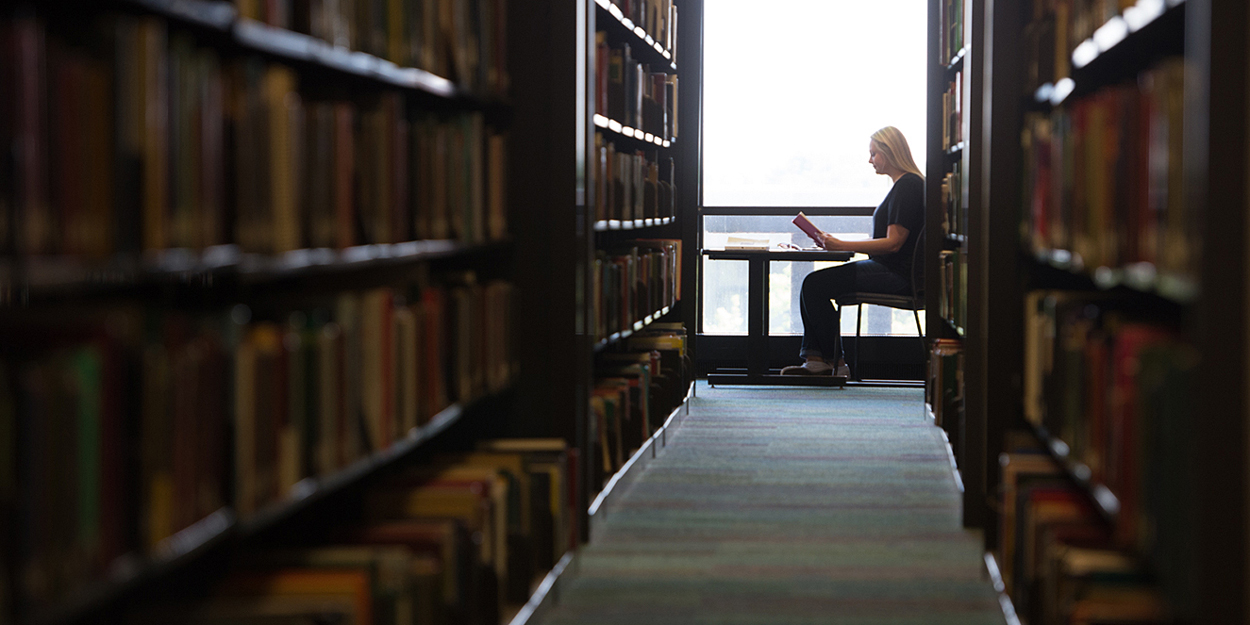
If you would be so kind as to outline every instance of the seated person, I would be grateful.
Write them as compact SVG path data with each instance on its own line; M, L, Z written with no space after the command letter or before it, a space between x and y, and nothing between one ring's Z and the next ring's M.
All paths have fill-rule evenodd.
M867 292L912 296L913 257L925 218L925 189L924 180L912 157L907 141L897 128L890 126L875 132L870 139L869 160L877 174L889 176L893 181L892 188L873 214L873 239L844 241L822 231L811 237L817 245L829 251L845 251L868 254L870 259L846 263L813 272L805 278L801 288L800 309L804 330L800 355L805 360L804 364L782 368L782 375L848 375L840 333L840 307L832 305L831 301L851 292ZM924 275L919 260L916 264L916 280Z

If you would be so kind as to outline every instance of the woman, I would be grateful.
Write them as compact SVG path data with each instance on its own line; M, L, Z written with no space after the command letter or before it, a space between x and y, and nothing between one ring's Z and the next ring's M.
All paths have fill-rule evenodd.
M869 150L871 163L877 174L889 176L894 184L887 196L873 213L873 238L867 240L845 241L823 231L812 237L816 244L830 251L846 251L867 254L870 258L813 272L804 279L800 296L800 309L804 330L800 354L805 364L783 368L782 375L849 375L849 370L844 360L840 330L840 308L829 302L854 291L912 296L913 257L924 222L924 180L912 157L907 141L899 130L891 126L883 128L872 135ZM916 277L923 275L919 258L916 267Z

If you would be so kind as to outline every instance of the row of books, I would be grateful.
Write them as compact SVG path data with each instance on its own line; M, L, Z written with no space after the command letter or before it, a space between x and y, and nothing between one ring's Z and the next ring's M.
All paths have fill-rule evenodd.
M1072 459L1086 468L1090 481L1105 486L1118 500L1118 518L1113 537L1117 545L1146 554L1155 553L1184 533L1171 532L1173 509L1189 509L1178 505L1189 481L1191 412L1193 372L1197 359L1195 350L1170 325L1144 317L1125 303L1104 295L1038 290L1026 298L1025 337L1024 413L1027 421L1065 443Z
M1035 250L1068 250L1081 259L1085 267L1119 267L1138 262L1150 263L1163 272L1187 276L1193 273L1199 249L1193 210L1184 200L1183 125L1184 76L1182 59L1171 59L1140 75L1136 83L1111 86L1046 114L1034 113L1027 115L1022 139L1025 157L1025 205L1023 230L1026 246Z
M243 519L292 495L303 480L329 476L365 456L387 449L453 402L468 402L488 392L502 390L515 375L509 322L513 288L503 281L476 285L469 276L407 292L389 289L345 293L312 308L251 319L252 311L242 305L220 313L196 315L125 307L78 316L68 313L17 321L6 338L0 385L0 426L18 442L4 454L4 475L21 475L17 497L21 597L35 605L51 602L103 574L121 555L155 553L167 538L225 506Z
M942 132L942 150L949 150L963 141L963 70L956 72L954 78L948 82L947 90L943 93L942 100L943 121Z
M929 361L928 382L926 386L926 400L933 414L936 426L943 427L948 421L957 424L961 422L959 414L963 411L964 393L964 358L962 341L955 339L936 339L932 344ZM948 430L959 430L957 426Z
M939 316L957 328L967 328L967 300L968 262L967 253L963 251L941 250L938 257L939 278L941 285L939 300Z
M949 63L964 47L964 0L939 0L938 4L939 10L939 57L943 63Z
M640 27L676 59L677 41L678 8L673 0L610 0L620 10L623 17L630 20L635 26Z
M201 595L185 601L150 603L130 614L129 623L326 623L438 625L498 625L509 608L526 602L537 576L549 570L576 541L574 500L577 455L559 439L493 439L480 441L472 451L440 454L430 461L404 470L370 489L358 514L345 514L341 522L311 544L292 544L235 554L224 577L205 588Z
M968 230L967 226L968 214L963 191L963 159L951 163L951 170L944 175L940 189L940 197L943 207L942 228L945 235L961 236L966 234Z
M1088 493L1082 492L1048 454L1022 443L1000 458L1002 477L1001 551L999 555L1005 587L1021 620L1042 625L1109 623L1176 623L1187 601L1183 568L1168 569L1188 564L1182 559L1148 560L1117 545L1112 536L1113 528L1093 509ZM1172 507L1183 511L1179 501Z
M1079 0L1072 2L1033 2L1030 21L1023 31L1026 75L1025 86L1027 94L1031 94L1042 85L1071 77L1073 51L1083 42L1093 37L1096 30L1137 4L1137 0Z
M363 52L392 62L400 66L418 68L452 80L470 92L483 96L503 96L507 90L506 47L507 0L234 0L240 17L315 37L335 47Z
M632 151L618 150L613 142L605 139L602 133L595 133L595 157L591 162L594 191L596 221L611 220L630 220L674 217L676 204L675 165L673 158L638 149Z
M676 74L651 71L650 66L633 59L630 44L625 43L615 47L609 47L606 31L596 33L596 68L595 99L596 111L629 127L641 129L664 140L676 140L678 135L677 101L678 79Z
M5 19L0 34L0 78L18 97L6 99L0 121L0 141L18 148L0 156L0 253L27 255L57 254L99 258L173 248L200 248L236 242L244 252L275 253L308 247L339 247L430 238L479 243L507 236L504 196L504 136L486 127L481 113L413 113L401 93L325 98L315 82L303 86L292 68L253 57L227 59L156 17L106 16L91 19L92 37L73 37L47 28L36 15Z
M681 323L654 323L627 339L619 351L606 352L597 357L594 386L591 399L591 439L598 455L591 483L601 485L624 466L624 462L659 428L672 409L684 401L685 357L686 335Z
M670 307L680 300L681 264L681 241L677 239L642 239L629 242L625 247L597 251L594 266L593 298L594 304L592 312L596 340L601 341L616 333L634 329L635 324L666 307Z

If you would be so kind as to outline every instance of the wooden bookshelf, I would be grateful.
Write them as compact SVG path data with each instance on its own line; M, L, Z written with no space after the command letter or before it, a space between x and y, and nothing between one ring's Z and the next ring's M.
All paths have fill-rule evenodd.
M982 56L981 17L984 9L981 0L934 0L929 3L928 120L926 187L927 226L925 245L926 325L933 350L929 357L926 398L950 442L955 463L962 476L965 526L984 527L987 522L982 504L987 489L980 466L984 463L981 441L984 413L976 394L982 392L968 373L978 367L979 333L970 329L979 300L976 239L981 210L981 137L976 131L981 115Z
M516 241L542 241L542 245L519 244L515 262L522 300L519 308L527 330L520 338L521 380L518 386L520 406L553 414L550 434L564 438L580 452L579 508L582 539L589 539L587 509L613 473L603 468L605 454L593 432L600 428L604 373L659 323L679 321L688 311L672 293L661 295L654 277L641 292L657 301L631 300L611 290L622 286L630 268L665 257L668 285L688 284L691 262L684 247L680 264L667 266L676 256L643 240L682 240L688 226L687 181L694 180L690 150L697 125L697 82L687 82L685 73L656 99L657 74L675 77L689 48L674 45L674 37L690 42L698 31L697 3L676 0L682 19L673 30L666 3L636 3L632 8L607 0L543 0L527 11L512 11L510 29L514 153L510 154L510 180L517 200ZM645 65L645 111L624 106L615 93L611 111L607 104L608 51L616 51L624 73ZM671 408L652 403L652 418ZM680 111L663 108L676 94ZM680 364L667 375L687 376ZM646 16L626 11L660 10ZM654 195L658 190L670 194L666 199ZM687 276L673 275L679 265ZM644 441L624 441L627 448ZM679 114L680 128L671 122Z
M671 46L666 46L653 36L659 33L649 33L644 26L635 24L633 20L625 15L617 4L609 0L595 0L595 5L597 9L596 28L611 29L616 32L635 37L641 48L647 51L648 56L652 51L659 56L651 58L661 65L667 63L671 69L677 70L677 65Z
M621 4L606 0L594 0L590 23L591 47L587 79L592 91L588 112L594 136L588 143L588 207L597 217L591 228L590 293L602 294L584 311L594 335L589 418L599 420L599 429L620 416L611 393L604 395L606 385L626 379L617 359L629 353L631 342L660 321L680 321L682 246L640 247L642 240L682 240L682 224L692 213L680 206L681 187L698 177L678 165L691 124L685 108L676 107L694 91L683 76L678 84L677 38L684 20L699 19L685 1ZM614 472L594 481L588 494L594 502L631 463L624 462L663 425L655 420L675 407L653 401L645 436L626 436L625 454L620 457L599 446L592 449L598 463L611 456ZM608 287L642 266L644 252L652 277L638 283L631 295L609 293L626 285ZM612 324L612 310L647 291L654 294L652 306L633 303L631 315ZM621 63L626 86L637 72L645 90L640 97L628 85L623 92L614 87L615 63ZM679 375L680 392L665 400L681 402L691 381L683 370L671 370L677 361L669 360L667 376ZM666 265L669 287L657 291L655 282L662 273L653 269L656 262ZM642 186L629 182L630 168L642 165L643 171L631 174L649 180ZM613 162L632 154L638 160L621 172ZM642 108L634 111L629 103L634 97L643 100ZM630 268L614 274L613 266L621 267L624 258Z
M1246 4L1229 0L1142 0L1099 15L1080 7L1067 23L1046 9L997 0L985 0L986 118L974 128L985 140L985 195L983 225L968 232L968 247L988 249L984 301L971 301L969 335L985 333L991 369L966 371L969 386L982 384L990 417L985 444L989 459L1004 451L1025 454L1014 431L1024 432L1092 510L1087 528L1108 533L1100 552L1115 555L1125 575L1134 576L1134 600L1107 610L1150 612L1162 623L1239 623L1250 617L1250 603L1242 590L1250 578L1245 536L1250 406L1241 390L1247 377L1245 259L1240 255L1250 230L1247 218L1247 77L1239 70L1249 56ZM1116 137L1130 137L1113 156L1066 150L1075 141L1114 143ZM1014 547L1000 543L997 531L987 531L987 548L998 555ZM1041 607L1033 600L1020 620L1034 622ZM1069 337L1067 345L1042 337L1042 331ZM1042 361L1051 354L1067 360L1053 368ZM1068 167L1082 176L1079 184L1068 176ZM1089 127L1086 115L1105 116Z
M323 279L407 267L416 267L426 263L472 258L501 253L512 244L504 241L480 245L469 245L447 240L424 240L393 244L377 244L342 248L311 248L291 251L276 256L241 252L237 245L221 245L201 250L183 249L158 251L141 257L121 257L101 262L70 256L23 258L0 262L0 293L8 293L8 304L26 306L67 298L81 300L87 297L100 298L134 295L143 289L186 284L215 285L214 293L221 298L240 297L242 289L268 286L285 281L305 279Z
M479 0L461 41L453 32L434 56L452 69L445 76L401 59L416 56L400 29L346 46L303 31L315 7L206 0L111 0L86 9L69 2L17 2L0 9L0 89L6 92L0 139L23 150L0 156L0 421L4 484L0 498L0 622L30 624L120 622L188 611L216 600L218 583L256 571L246 558L281 548L312 551L348 540L341 535L377 522L429 520L428 507L379 514L367 504L380 493L417 494L440 470L469 468L463 454L504 438L549 438L554 420L548 410L522 412L517 398L518 281L513 262L520 246L508 221L522 216L506 185L511 111L503 46L508 16L496 0ZM522 535L514 528L482 527L510 535L495 550L490 567L465 578L459 605L430 604L480 621L511 619L525 602L523 589L549 572L503 566L514 539L553 550L542 556L563 571L569 534ZM540 451L486 451L549 464L553 497L579 477L559 441L524 441L548 446ZM478 548L456 530L441 541L479 567ZM575 529L575 508L561 505L549 520L558 528ZM500 493L503 478L487 469L474 478ZM441 585L446 570L435 564L428 574ZM359 14L326 14L326 21L355 20Z
M617 231L640 230L646 228L653 228L672 225L676 222L676 218L672 217L664 217L666 218L648 219L640 219L624 221L618 220L606 220L596 221L593 229L597 232L612 232Z
M224 507L166 539L149 555L127 554L112 565L108 578L91 584L63 599L54 607L36 612L26 622L41 624L78 622L95 618L121 603L131 601L151 587L175 577L195 574L194 569L209 559L261 547L258 537L267 532L279 531L295 517L307 514L317 506L360 490L379 474L410 462L415 455L435 445L434 438L456 422L481 416L483 410L496 407L499 399L492 397L465 404L453 404L389 448L360 459L337 473L318 478L307 478L282 501L274 502L249 519L240 519L230 507Z

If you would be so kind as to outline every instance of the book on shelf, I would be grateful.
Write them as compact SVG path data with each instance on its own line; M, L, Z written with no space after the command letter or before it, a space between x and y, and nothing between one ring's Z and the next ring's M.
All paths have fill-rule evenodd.
M620 442L628 455L640 447L650 436L655 426L652 421L651 409L652 373L652 358L650 353L609 353L600 358L595 370L596 384L624 384L629 395L629 411L621 415Z
M677 135L677 75L661 71L653 71L650 65L639 62L633 55L633 49L628 42L613 46L604 32L600 31L596 39L596 71L607 75L596 75L594 100L597 112L630 128L639 129L664 141L676 140Z
M0 186L0 252L24 255L67 255L93 260L179 248L197 250L233 243L243 251L271 254L309 247L340 247L438 237L476 244L506 237L505 170L506 138L478 112L409 114L409 98L395 90L345 96L305 80L293 67L247 55L231 56L158 17L93 12L84 17L86 37L34 12L6 18L0 32L0 58L6 87L19 94L0 128L0 141L21 147L22 157L5 162L7 184Z
M592 311L597 340L603 340L615 333L634 329L635 323L677 302L680 295L680 241L673 239L647 239L630 242L630 247L596 251L592 291L596 296Z
M1140 315L1128 301L1102 293L1044 291L1028 293L1025 311L1025 418L1068 446L1070 459L1087 467L1091 483L1104 487L1116 498L1117 519L1112 538L1116 546L1150 557L1159 570L1187 566L1190 557L1187 542L1193 521L1185 511L1191 499L1192 470L1187 461L1194 445L1187 418L1194 383L1195 351L1168 322ZM1186 603L1192 590L1181 576L1168 574L1164 586L1174 603Z
M956 328L966 328L968 303L967 295L968 263L966 250L941 250L938 255L939 280L941 284L938 312L941 317Z
M630 20L634 25L641 28L664 48L675 54L677 45L677 7L672 0L613 0L612 4L620 10L623 17Z
M336 48L363 52L384 59L402 67L415 67L452 80L466 89L484 96L498 96L506 92L508 78L506 68L506 0L473 0L451 3L434 0L401 0L322 2L291 0L235 0L240 18L308 35Z
M964 398L964 375L963 362L964 358L962 342L954 339L937 339L933 345L929 362L928 383L926 387L928 395L927 400L934 415L935 425L945 427L949 419L954 423L960 423L958 412L962 411L962 405Z
M245 521L266 507L281 503L306 478L328 477L370 453L391 447L453 401L466 402L503 388L515 374L507 314L513 297L510 284L492 281L485 284L428 285L410 297L395 288L343 293L316 307L249 320L246 310L196 314L128 308L13 321L23 331L5 340L3 429L20 433L23 452L9 457L10 469L28 477L14 503L22 513L23 551L16 556L28 585L22 588L22 604L46 604L100 577L115 560L128 554L154 555L171 536L226 506ZM451 341L473 347L452 357L446 348Z
M438 560L427 554L418 554L405 547L397 545L320 545L309 547L290 547L246 553L232 559L231 564L238 569L269 575L276 571L307 570L364 572L368 575L373 619L377 622L437 622L437 606L441 599L438 577L440 565Z
M589 478L598 491L622 466L627 459L624 437L626 428L624 423L631 410L631 400L628 381L617 378L596 380L591 395L590 405L591 409L590 432L598 462L592 463L593 472Z
M942 95L942 150L949 150L963 142L963 100L964 96L963 85L963 69L956 72L954 78L949 81L946 92Z
M944 234L960 236L967 233L967 223L968 215L963 190L963 168L962 161L957 161L951 164L951 170L945 174L940 186L940 197L943 207L942 227Z
M618 147L602 133L597 131L591 163L597 221L610 220L628 221L671 218L675 216L676 197L675 180L675 164L672 157L662 156L655 151L635 149L631 152Z
M1080 492L1050 455L1036 448L1017 448L1001 457L1003 514L1000 518L1000 559L1005 587L1018 613L1033 622L1123 622L1164 623L1175 613L1176 604L1170 604L1166 593L1139 555L1115 543L1112 528L1092 510L1089 494Z
M652 384L650 414L652 418L651 431L658 429L669 415L670 411L684 402L688 388L684 386L689 367L686 350L686 331L681 322L656 322L629 337L624 344L624 350L640 360L640 354L645 354L649 359Z
M1136 3L1123 0L1110 2L1048 3L1035 5L1023 33L1023 49L1025 53L1026 87L1030 93L1043 84L1054 83L1072 76L1072 64L1073 54L1082 43L1093 38L1098 29L1115 19L1124 19ZM1157 7L1162 12L1163 6Z
M939 35L939 45L940 59L943 64L949 63L964 46L964 4L965 0L939 0L938 4L939 12L938 22L940 26Z
M1085 267L1117 267L1146 262L1170 274L1192 275L1197 259L1195 220L1183 197L1183 120L1184 72L1181 60L1168 59L1139 75L1136 83L1110 86L1057 107L1048 114L1027 114L1023 132L1025 179L1024 239L1034 251L1065 250L1080 258Z

